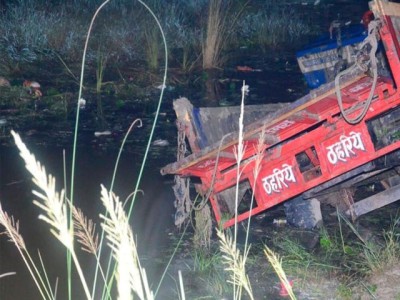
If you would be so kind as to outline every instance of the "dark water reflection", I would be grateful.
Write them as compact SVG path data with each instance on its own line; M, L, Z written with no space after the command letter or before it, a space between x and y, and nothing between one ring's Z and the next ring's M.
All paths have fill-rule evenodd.
M0 198L3 208L20 221L20 229L33 256L37 257L37 248L41 251L43 257L53 284L56 277L60 278L59 289L60 299L64 298L65 268L65 251L58 241L50 234L48 226L36 218L40 212L38 208L32 204L33 197L31 191L33 186L15 147L11 146L1 146ZM145 193L137 197L131 223L137 238L138 247L144 258L149 257L157 257L166 246L168 237L167 230L173 226L173 199L172 192L165 184L166 179L161 177L157 166L151 158L155 156L157 151L152 151L140 187ZM92 147L79 147L77 157L75 184L75 204L82 209L87 216L97 222L99 214L102 210L100 199L100 182L109 188L117 153L113 151L101 151ZM0 291L1 299L37 299L39 296L14 245L2 237L0 241L0 274L16 270L17 274L0 280ZM115 183L114 191L124 200L135 188L139 166L142 158L136 156L131 153L127 153L122 155ZM60 187L63 183L63 148L27 144L29 148L46 167L47 172L54 174ZM84 253L81 257L88 274L92 274L93 264L93 257ZM78 293L74 299L80 299L80 286L78 282L74 291ZM67 149L67 168L70 164L70 149Z
M250 87L250 94L245 100L245 104L257 104L282 101L286 102L294 100L306 92L306 88L292 55L289 62L285 57L279 60L263 61L254 60L237 62L255 67L260 66L265 71L248 73L237 72L234 68L228 69L219 75L213 83L218 90L220 99L211 102L205 90L195 87L175 87L166 93L153 139L164 139L169 141L169 147L151 147L140 186L145 194L137 197L131 221L134 232L137 236L137 243L141 257L152 282L157 282L169 257L164 257L164 252L171 244L169 233L174 230L173 221L174 207L173 209L172 177L160 177L159 168L175 160L176 132L174 123L175 117L172 107L172 100L180 96L186 96L197 106L239 105L241 100L240 90L244 80ZM67 295L65 291L65 250L50 233L47 224L37 219L40 210L32 204L33 196L31 192L33 185L15 146L8 135L10 129L17 130L28 147L45 166L47 171L56 176L59 189L63 186L64 175L63 166L63 150L66 149L67 173L67 186L70 187L71 152L73 137L73 117L63 120L50 118L45 106L40 108L30 116L6 116L7 123L4 129L0 147L0 200L4 209L20 221L21 232L36 262L38 248L41 252L52 284L59 278L59 300ZM98 216L102 209L100 201L100 184L110 187L115 163L120 145L126 130L134 119L140 118L143 122L142 128L135 128L129 137L122 156L115 183L114 190L121 200L125 199L134 189L156 109L159 92L155 89L148 100L137 103L128 98L125 107L119 110L112 105L116 99L109 95L105 96L103 109L106 126L103 130L111 130L111 135L96 137L93 132L101 130L93 119L96 111L95 105L89 106L81 113L79 129L74 201L88 217L98 222ZM3 237L0 241L0 274L16 270L17 275L0 279L0 291L1 299L38 299L39 295L15 247ZM91 274L94 267L93 257L84 253L81 256L87 274ZM77 281L74 285L74 299L82 299L81 284ZM291 64L293 68L283 69Z

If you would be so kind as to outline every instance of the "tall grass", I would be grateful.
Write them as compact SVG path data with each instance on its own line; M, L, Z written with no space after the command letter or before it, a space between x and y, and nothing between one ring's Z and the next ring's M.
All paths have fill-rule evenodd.
M45 168L39 163L22 142L18 134L12 132L17 146L28 170L31 174L38 189L34 191L34 195L41 201L35 200L34 203L43 211L39 218L49 224L52 234L67 248L69 298L71 298L71 285L72 269L68 261L71 258L77 271L87 299L94 299L94 289L91 293L86 278L89 274L84 273L74 246L76 233L77 241L81 243L83 249L96 255L97 269L101 272L107 292L103 295L104 299L110 296L109 288L115 279L119 299L130 299L137 296L141 299L153 299L154 296L149 287L145 270L140 265L133 234L129 226L129 217L132 211L132 205L126 215L122 205L114 194L102 187L102 201L106 211L101 215L102 221L102 236L99 243L95 233L95 227L92 221L86 219L79 209L74 208L74 181L76 150L76 145L79 123L79 108L77 110L73 151L70 194L68 199L64 190L57 192L55 188L55 177L46 174ZM2 225L6 228L7 233L19 250L41 294L43 299L56 299L48 285L47 276L43 277L39 272L26 250L24 243L18 232L18 223L14 222L12 218L2 211L0 216ZM114 260L109 266L116 265L115 271L104 273L100 263L101 250L103 246L103 234L107 236ZM86 55L87 54L89 37L96 17L100 11L110 0L106 0L96 11L90 24L84 49L78 99L81 99ZM157 119L156 115L153 125L135 192L136 193L146 160ZM144 2L138 1L155 17L158 27L162 30L157 19L149 7ZM157 110L158 115L163 95L162 89ZM164 85L166 80L167 62L165 58ZM165 48L165 57L167 57L165 38L162 31Z
M217 230L217 234L220 242L220 248L223 255L223 262L228 266L224 269L230 274L229 282L232 283L235 288L234 291L234 299L241 299L242 295L242 288L246 291L250 299L254 299L251 285L245 267L248 254L250 248L247 248L247 251L242 254L240 252L237 248L235 240L221 231Z
M234 147L234 152L237 166L236 181L235 214L234 212L235 223L233 237L228 233L226 233L221 230L217 230L217 235L219 239L220 249L223 255L223 263L227 266L225 269L230 275L229 283L233 284L233 299L241 299L243 288L246 292L250 299L254 299L253 293L250 281L246 271L246 264L250 248L248 241L250 226L251 216L250 214L246 229L246 236L243 254L238 250L237 241L237 221L239 201L238 197L239 193L239 184L241 176L240 166L246 149L245 142L243 138L244 127L243 123L244 115L244 101L249 92L249 87L243 81L242 92L241 111L239 119L238 142ZM272 265L280 280L288 292L291 299L296 299L282 266L282 262L276 254L265 245L264 252L268 260ZM262 129L258 142L253 174L257 178L259 174L264 151L264 141L265 131ZM254 196L252 196L250 210L253 206Z
M282 262L280 258L269 248L265 246L264 252L268 260L274 269L280 280L280 281L283 285L288 293L289 297L293 300L297 298L296 297L292 289L292 285L289 281L287 277L285 272L282 267Z
M34 200L34 204L43 211L38 218L49 224L50 230L54 237L66 247L70 252L84 290L87 299L94 299L89 289L86 278L77 254L74 246L75 236L84 250L97 255L98 247L94 224L86 219L81 212L72 205L65 196L64 190L57 192L55 188L55 178L51 175L47 174L45 168L25 146L18 134L12 132L17 146L28 170L32 174L33 182L38 188L32 192L40 200ZM135 293L140 299L155 299L150 289L145 271L140 265L133 234L129 222L119 198L101 186L101 199L106 211L100 216L103 221L102 226L105 232L117 266L115 277L119 299L131 299ZM43 299L55 299L55 295L51 291L46 278L41 275L27 250L23 239L19 232L18 222L2 210L0 205L0 224L4 226L7 234L19 251L35 282ZM69 227L68 220L69 209L73 211L75 232ZM96 256L97 264L100 265L100 259Z
M263 49L290 44L311 32L311 27L288 5L276 5L275 0L270 0L265 3L252 3L253 8L247 9L249 0L233 1L212 0L208 1L186 1L174 0L163 3L151 0L147 3L157 15L164 28L173 54L170 58L178 63L182 71L187 72L201 68L222 68L229 58L225 53L242 46L252 45ZM49 6L44 0L20 0L7 3L0 19L0 72L3 76L26 70L30 64L52 61L56 63L64 62L61 66L68 66L66 71L71 75L70 69L74 67L82 55L82 46L86 33L86 23L97 8L99 2L94 0L82 1L58 1ZM158 62L162 48L159 34L140 3L136 1L123 0L110 2L105 9L107 13L99 17L100 22L94 27L92 34L95 38L91 42L87 55L88 62L96 70L97 56L97 49L107 44L102 55L107 58L108 66L123 66L130 63L146 62L151 71L158 70Z
M203 68L206 69L217 67L221 64L220 59L220 54L223 48L225 41L227 28L226 27L226 16L227 7L230 3L230 1L210 0L209 4L208 13L208 17L205 42L203 46Z
M160 41L158 32L158 28L156 26L152 25L153 26L146 26L145 30L144 31L144 37L146 53L146 60L149 68L153 71L158 69L159 64L158 63L160 48Z
M15 245L23 260L27 268L29 273L33 280L40 294L43 299L54 299L51 288L40 274L39 270L37 266L27 248L24 240L22 236L19 232L19 225L18 221L15 221L13 217L8 215L2 208L1 203L0 204L0 223L5 229L5 233L11 242Z
M396 216L392 222L389 229L383 231L382 235L383 239L382 243L378 243L374 240L365 239L353 224L344 216L340 214L340 218L344 221L358 239L359 241L358 249L360 254L354 260L354 265L355 271L367 274L378 274L384 271L389 267L399 262L400 250L400 237L397 231L397 228L400 223L400 217Z
M99 47L97 57L96 80L96 93L99 94L101 93L101 89L103 84L104 73L107 65L107 61L108 59L106 55L105 55Z
M303 17L299 14L299 10L287 5L277 4L272 4L266 1L260 10L246 14L238 20L237 28L241 28L236 39L242 41L242 44L249 45L260 49L264 52L273 49L286 47L288 46L292 48L305 42L301 37L315 35L318 31L305 21Z
M249 1L247 1L242 5L239 1L236 3L230 0L226 1L218 0L210 0L209 3L206 30L204 41L202 46L203 60L203 69L220 68L225 62L226 58L221 55L223 51L229 42L236 27L238 18L241 16Z
M116 273L118 296L119 299L132 299L133 293L141 299L153 300L154 296L149 286L145 270L141 267L133 234L129 224L129 220L125 212L122 204L116 196L112 192L108 192L103 185L100 190L102 195L101 199L106 210L106 214L100 216L103 220L102 226L105 231L115 260L117 264Z
M171 60L177 61L183 72L189 72L195 68L198 63L201 56L201 48L199 42L201 39L201 26L195 22L196 14L204 10L203 6L205 6L205 1L196 1L196 3L191 3L191 1L186 1L183 3L175 3L165 7L164 24L170 47L170 49L174 49L170 56Z

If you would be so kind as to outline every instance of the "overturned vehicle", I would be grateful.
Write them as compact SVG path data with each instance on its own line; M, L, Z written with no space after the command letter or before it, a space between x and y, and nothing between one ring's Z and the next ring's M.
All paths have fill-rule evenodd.
M228 227L283 203L288 222L296 226L310 229L321 225L323 221L320 207L321 203L328 203L354 220L364 214L400 199L400 41L400 4L382 0L370 1L370 8L376 18L369 25L367 35L361 44L352 65L337 74L333 81L323 84L295 102L237 107L196 108L185 98L174 100L174 108L177 116L178 138L178 160L162 168L160 173L176 175L174 190L176 198L176 225L181 224L190 213L191 207L188 198L188 178L197 178L196 191L206 199L210 201L216 221ZM362 199L354 196L357 189L365 185L375 186L374 192ZM385 60L384 65L377 60L376 55L379 43L383 44L381 58ZM191 154L186 154L186 144L190 146Z

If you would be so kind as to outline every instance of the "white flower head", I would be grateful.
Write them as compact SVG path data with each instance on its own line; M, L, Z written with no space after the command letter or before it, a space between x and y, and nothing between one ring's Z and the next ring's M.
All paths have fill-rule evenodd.
M81 109L85 109L86 105L86 100L84 98L80 98L78 104L79 102L79 108Z
M242 92L242 94L247 95L249 94L249 85L243 85L241 90Z

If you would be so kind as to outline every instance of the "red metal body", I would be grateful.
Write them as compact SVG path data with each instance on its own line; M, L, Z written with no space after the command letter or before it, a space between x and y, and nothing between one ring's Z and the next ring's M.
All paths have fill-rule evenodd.
M385 47L386 55L391 72L392 78L379 77L372 102L364 119L356 125L349 124L342 117L335 92L332 88L319 95L310 94L301 101L283 111L280 115L267 123L257 122L246 127L243 134L244 155L239 166L235 158L235 153L238 146L238 139L231 139L227 142L193 154L182 161L166 166L161 172L198 177L202 180L198 188L199 192L206 194L211 190L210 199L216 219L220 221L223 216L216 194L233 187L239 182L248 182L254 194L255 200L253 207L226 221L223 226L227 227L294 197L302 193L360 166L392 152L400 149L400 139L383 147L377 147L368 125L370 121L391 111L400 105L400 92L397 88L400 84L400 63L399 59L400 47L397 37L400 36L399 28L380 6L382 2L377 0L374 11L375 15L381 18L382 26L380 30L380 37ZM365 73L343 84L341 90L344 107L350 117L358 115L370 93L373 79ZM400 12L398 4L389 3L396 6L397 12Z

